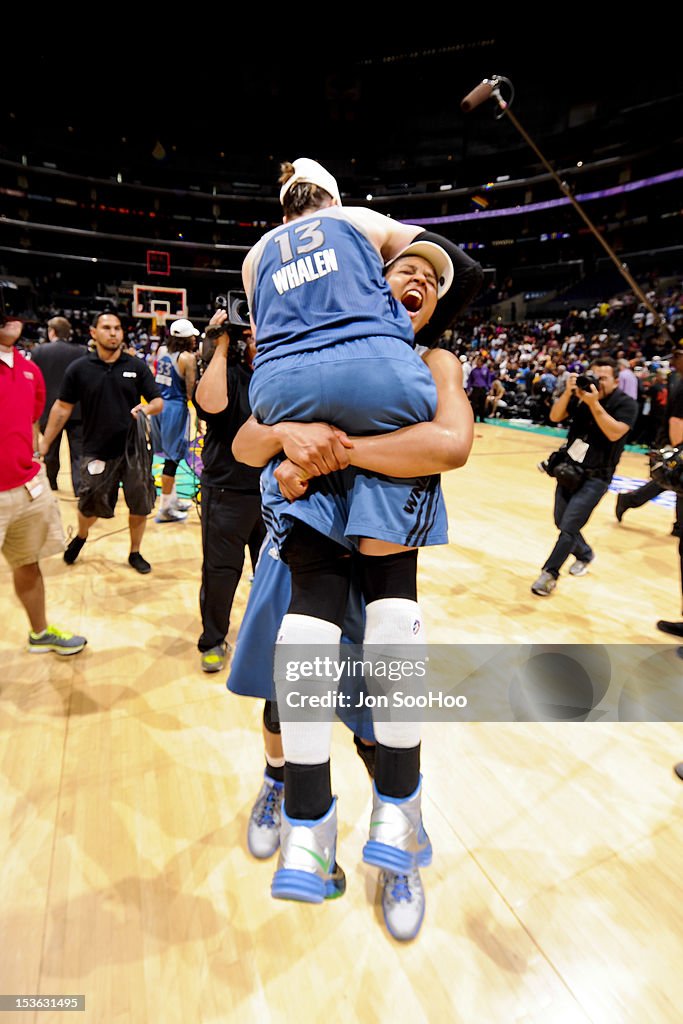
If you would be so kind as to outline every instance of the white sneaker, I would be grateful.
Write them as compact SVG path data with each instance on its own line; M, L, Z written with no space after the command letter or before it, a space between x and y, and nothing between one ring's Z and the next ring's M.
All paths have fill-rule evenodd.
M382 907L386 926L392 937L400 941L409 941L416 937L420 929L424 917L426 900L419 872L417 868L407 873L398 873L385 870L380 872L379 882L382 892Z
M568 569L570 575L577 576L583 576L589 572L589 568L595 559L595 555L590 561L583 561L576 559L572 566Z
M169 507L159 511L154 521L158 523L175 522L184 521L187 517L187 513L179 511L173 507Z
M556 587L556 580L552 574L544 570L541 573L537 580L531 585L531 591L538 596L549 596Z
M250 816L248 825L247 838L248 847L251 854L258 859L266 859L273 855L278 849L280 842L281 810L284 791L284 784L265 775L263 784L254 804Z

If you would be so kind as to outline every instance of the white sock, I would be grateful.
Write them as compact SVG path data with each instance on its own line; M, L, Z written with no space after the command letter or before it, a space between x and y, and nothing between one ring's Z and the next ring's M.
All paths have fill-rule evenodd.
M415 601L399 598L385 598L369 603L366 607L366 625L363 645L371 645L371 650L367 652L364 647L364 658L376 662L383 659L381 651L377 648L403 648L410 646L416 648L411 654L411 659L420 660L425 656L420 649L425 647L425 633L419 606ZM394 748L410 748L418 745L421 735L421 722L391 721L376 720L373 714L373 726L377 743ZM386 656L392 661L400 651L392 653L389 649Z
M166 511L172 507L172 494L163 494L162 492L161 496L160 511Z
M338 658L341 629L334 624L311 616L287 613L283 618L278 635L275 651L274 674L284 756L287 762L299 764L324 764L330 757L333 709L320 709L321 721L313 721L309 711L306 721L286 721L285 716L292 713L286 697L291 694L296 701L298 688L296 680L292 677L297 671L297 664L301 661L326 656ZM328 678L321 678L320 693L328 692L331 682ZM308 691L315 677L302 678L302 686ZM296 646L294 651L287 649Z

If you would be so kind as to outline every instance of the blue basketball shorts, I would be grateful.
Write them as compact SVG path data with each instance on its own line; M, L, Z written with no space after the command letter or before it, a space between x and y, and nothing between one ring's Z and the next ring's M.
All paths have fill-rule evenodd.
M190 418L186 402L181 402L166 400L159 418L161 452L168 459L179 463L182 459L186 459L188 451Z
M330 347L271 360L255 371L250 388L250 400L255 417L266 424L286 420L328 422L352 434L380 434L414 423L432 420L436 412L437 394L433 378L423 360L404 342L396 338L374 337L345 342ZM447 544L447 515L438 477L399 479L373 474L353 468L312 480L306 497L290 505L281 495L273 475L278 461L273 461L264 471L261 482L264 522L280 547L296 518L351 550L363 536L411 546Z
M436 412L437 395L434 381L425 363L410 346L400 339L387 337L373 337L353 340L306 352L282 356L258 367L251 380L249 398L253 414L259 422L273 424L287 420L303 422L324 421L353 434L373 434L387 432L412 423L432 420Z
M269 533L281 550L295 520L301 521L350 550L357 550L361 538L373 538L412 547L448 544L447 513L438 475L402 479L376 475L351 467L343 471L312 479L306 496L290 504L281 494L274 473L279 460L273 460L263 471L261 478L262 512Z

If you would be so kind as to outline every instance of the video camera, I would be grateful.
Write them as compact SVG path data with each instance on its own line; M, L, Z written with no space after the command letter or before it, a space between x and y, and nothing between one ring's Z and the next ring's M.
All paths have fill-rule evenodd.
M27 323L36 323L38 319L34 306L34 298L30 288L20 285L15 281L0 277L0 324L15 320Z
M651 479L664 489L673 491L679 495L683 494L683 445L675 446L669 445L661 449L651 451L649 455Z
M215 309L224 309L228 314L228 322L236 326L245 327L250 327L250 316L246 293L239 291L230 291L225 295L221 294L216 296L215 301Z

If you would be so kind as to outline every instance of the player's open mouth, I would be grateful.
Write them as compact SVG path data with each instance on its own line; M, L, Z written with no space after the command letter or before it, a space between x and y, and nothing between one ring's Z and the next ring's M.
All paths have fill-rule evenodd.
M418 289L409 289L402 297L402 303L408 312L414 314L418 312L422 307L424 300L423 294Z

